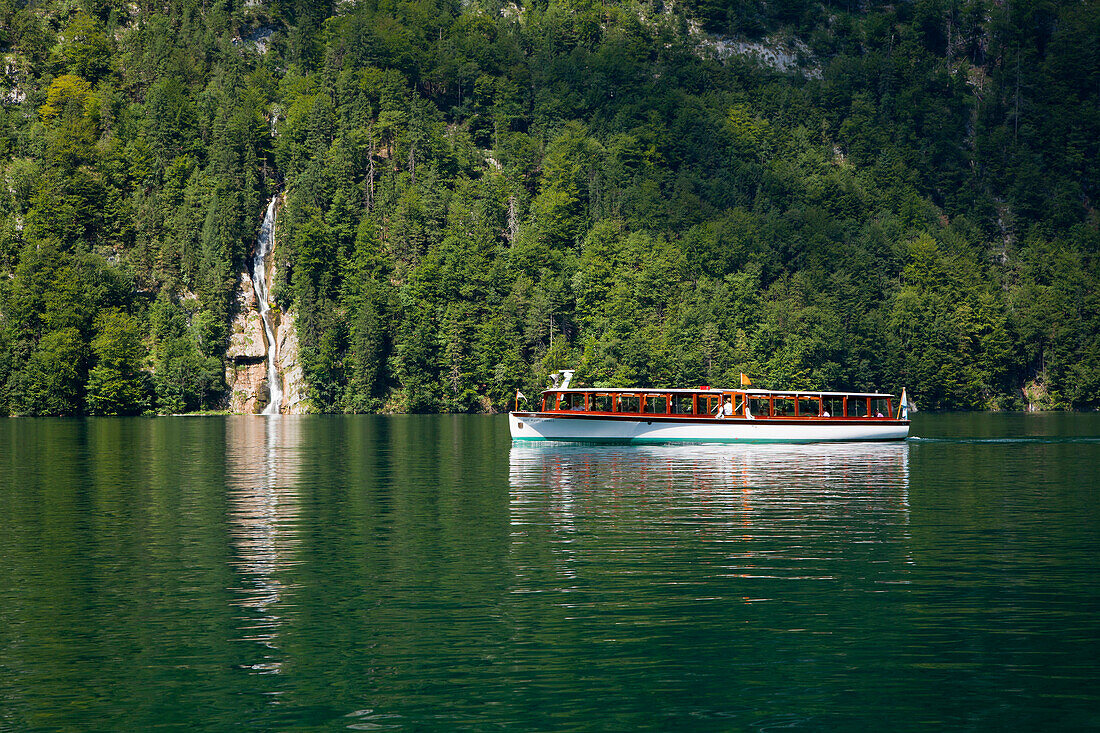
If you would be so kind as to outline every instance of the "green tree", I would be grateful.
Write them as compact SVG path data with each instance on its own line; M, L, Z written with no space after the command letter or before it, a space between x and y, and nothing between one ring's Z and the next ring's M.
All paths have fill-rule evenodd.
M86 374L87 346L77 328L70 327L45 333L22 370L16 377L17 382L14 392L13 406L17 413L29 415L68 416L80 414L84 407L83 393Z
M86 398L89 411L100 415L129 415L138 414L146 409L149 403L149 385L148 374L141 369L147 351L142 341L141 325L135 317L112 308L100 314L96 321L96 335L90 344L95 357L95 366L89 371Z

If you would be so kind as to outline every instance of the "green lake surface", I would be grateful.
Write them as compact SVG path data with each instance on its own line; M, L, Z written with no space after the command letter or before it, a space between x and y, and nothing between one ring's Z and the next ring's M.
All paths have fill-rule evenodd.
M790 446L598 446L512 443L502 416L351 416L0 420L0 730L614 730L1097 730L1100 724L1100 414L920 414L906 443Z

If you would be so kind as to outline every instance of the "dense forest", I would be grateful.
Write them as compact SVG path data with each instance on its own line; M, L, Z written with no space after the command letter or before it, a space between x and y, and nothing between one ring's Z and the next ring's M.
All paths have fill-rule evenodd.
M1094 207L1100 178L1100 3L1044 0L864 0L530 0L337 0L0 0L0 414L43 415L172 413L225 408L226 354L240 273L246 271L268 200L284 193L276 230L274 301L295 314L311 404L316 411L490 411L508 408L517 389L539 390L552 370L573 366L581 383L597 386L735 384L743 371L760 387L909 390L923 407L951 409L1094 408L1100 405L1100 217Z

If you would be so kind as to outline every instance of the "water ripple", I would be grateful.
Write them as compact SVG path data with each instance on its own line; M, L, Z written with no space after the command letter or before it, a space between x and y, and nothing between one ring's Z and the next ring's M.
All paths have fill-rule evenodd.
M921 415L916 441L889 445L753 446L513 446L502 416L356 416L0 422L0 730L132 729L577 730L1096 729L1100 697L1100 497L1096 490L1098 416Z

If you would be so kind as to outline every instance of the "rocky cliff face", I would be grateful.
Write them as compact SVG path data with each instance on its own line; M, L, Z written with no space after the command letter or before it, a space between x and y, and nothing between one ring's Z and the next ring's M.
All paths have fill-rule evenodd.
M236 315L232 323L230 343L227 353L226 380L230 393L227 410L236 414L260 414L270 401L266 361L268 348L251 278L248 273L242 273L236 297ZM304 414L310 411L307 399L307 387L299 355L299 345L294 311L283 313L275 312L276 325L275 352L277 370L282 379L284 392L281 410L282 414Z
M232 324L230 342L226 357L226 381L230 393L228 407L230 412L241 414L259 414L269 401L266 374L266 357L267 349L262 322L257 307L252 278L246 273L242 273L236 296L236 316Z
M283 379L284 394L282 411L287 414L304 414L310 411L307 399L307 386L299 356L299 344L294 311L288 311L279 318L276 336L278 346L276 354L277 367Z

